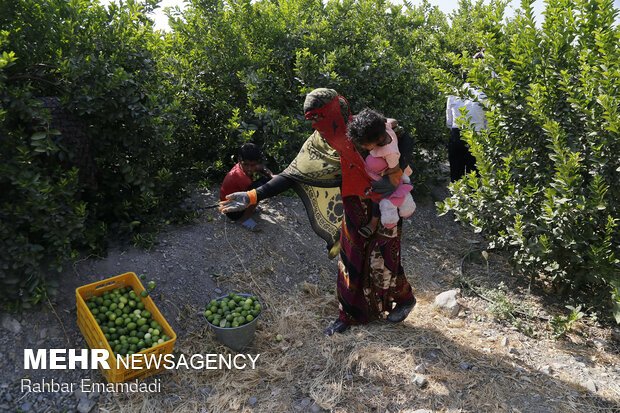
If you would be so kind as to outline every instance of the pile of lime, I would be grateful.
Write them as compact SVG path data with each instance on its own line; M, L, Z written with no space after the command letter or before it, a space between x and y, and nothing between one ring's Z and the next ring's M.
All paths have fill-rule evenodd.
M260 314L262 308L256 296L248 296L232 293L227 296L217 300L213 299L206 306L205 316L212 325L223 328L235 328L251 322Z
M151 312L146 310L143 299L149 295L146 290L138 294L130 286L102 292L102 296L94 296L86 300L86 304L95 318L114 353L122 356L134 354L169 340L171 338L164 333L163 326L153 319ZM148 288L154 287L154 283L150 282Z

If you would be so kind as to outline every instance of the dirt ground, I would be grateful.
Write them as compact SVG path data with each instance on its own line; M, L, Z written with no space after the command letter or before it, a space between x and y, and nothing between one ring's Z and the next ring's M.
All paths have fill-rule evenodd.
M338 316L334 294L337 260L328 260L324 242L313 233L299 198L277 197L262 203L257 218L263 232L252 233L230 222L215 209L204 209L194 223L164 228L150 252L127 245L113 246L105 258L87 257L67 268L61 276L59 296L39 310L18 314L2 314L0 411L131 412L216 412L235 411L280 412L425 412L620 412L620 365L618 331L587 320L578 321L566 337L554 340L547 322L536 318L562 314L563 306L543 298L515 273L502 253L489 251L488 259L462 260L469 252L486 249L484 239L445 216L437 217L434 202L448 195L446 187L438 187L427 198L417 199L418 211L405 221L402 242L402 262L419 302L405 322L395 326L382 321L355 327L338 337L324 338L321 331ZM260 354L256 370L164 370L146 381L161 380L161 392L128 394L67 392L37 394L23 391L23 378L35 381L45 379L74 383L83 378L106 382L98 370L23 370L24 348L83 348L87 346L76 324L76 287L130 271L158 282L153 299L176 333L175 354L231 353L219 344L201 316L206 301L230 292L256 293L264 304L254 343L245 353ZM489 312L489 303L458 282L466 278L480 291L497 291L499 285L505 286L502 297L530 310L531 317L512 321ZM460 313L453 318L434 307L435 295L461 286ZM201 190L191 200L199 208L215 203L217 191Z

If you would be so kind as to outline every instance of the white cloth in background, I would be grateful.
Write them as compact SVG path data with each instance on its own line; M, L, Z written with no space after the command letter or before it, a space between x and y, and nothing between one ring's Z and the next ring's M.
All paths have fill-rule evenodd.
M486 95L482 92L476 89L469 87L469 92L477 97L477 101L470 98L464 99L454 96L449 96L447 100L446 111L446 126L449 128L460 128L457 121L462 115L460 108L463 108L468 111L466 116L469 120L469 123L474 125L474 128L479 131L487 127L487 122L483 105L479 102L484 102ZM468 87L467 82L464 86Z

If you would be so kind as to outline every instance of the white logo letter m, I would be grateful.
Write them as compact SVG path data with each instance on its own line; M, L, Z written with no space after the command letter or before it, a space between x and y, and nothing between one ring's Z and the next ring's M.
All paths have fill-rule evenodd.
M37 354L35 358L33 349L24 349L24 369L46 369L46 355L45 350L41 349L37 350Z

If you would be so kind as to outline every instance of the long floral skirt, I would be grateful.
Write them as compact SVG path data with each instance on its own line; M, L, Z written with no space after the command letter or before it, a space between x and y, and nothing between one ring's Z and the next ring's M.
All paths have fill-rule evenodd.
M413 299L413 291L405 276L400 257L402 226L402 219L395 228L388 229L379 224L375 233L368 240L359 234L358 230L369 222L372 208L370 200L354 196L348 196L343 199L344 216L340 240L341 244L337 283L337 292L340 310L340 319L349 324L364 324L384 316L386 312L391 310L394 303L404 303Z

